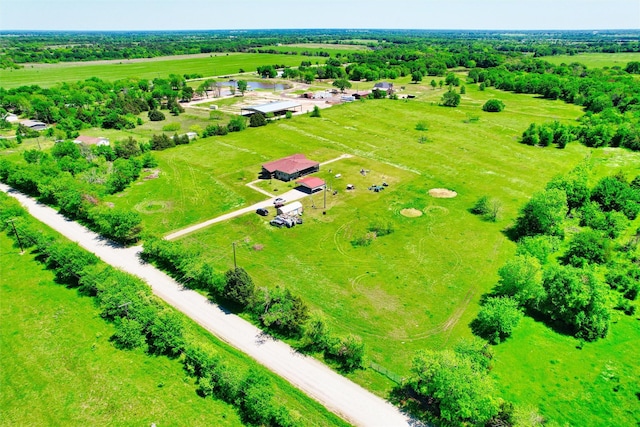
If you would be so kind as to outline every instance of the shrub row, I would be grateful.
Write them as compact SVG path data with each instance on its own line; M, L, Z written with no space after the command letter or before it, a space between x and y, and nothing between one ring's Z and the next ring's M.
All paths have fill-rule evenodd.
M228 270L224 275L218 273L208 264L201 261L200 254L195 251L185 250L181 244L156 238L148 238L141 256L147 262L152 262L188 287L206 291L213 298L233 309L250 314L254 320L269 331L285 337L296 339L300 350L311 352L322 352L327 360L333 361L341 370L350 371L364 366L365 347L359 336L351 335L341 338L331 335L323 318L319 315L310 315L308 307L300 297L291 293L289 289L278 286L274 289L261 288L257 290L249 274L240 267Z
M151 292L148 286L135 277L100 263L97 257L81 248L76 244L58 240L43 232L42 227L34 221L16 201L0 192L0 228L15 238L12 227L8 221L13 220L18 235L24 247L34 247L40 255L39 259L55 272L58 282L77 289L81 293L95 298L102 317L115 324L116 330L111 339L118 348L125 349L143 348L150 354L177 357L183 355L183 366L188 373L197 378L197 392L203 396L214 396L236 407L244 421L251 424L288 427L300 424L285 407L274 402L272 386L268 378L261 372L251 368L244 376L219 357L186 342L181 321L176 312L162 304Z

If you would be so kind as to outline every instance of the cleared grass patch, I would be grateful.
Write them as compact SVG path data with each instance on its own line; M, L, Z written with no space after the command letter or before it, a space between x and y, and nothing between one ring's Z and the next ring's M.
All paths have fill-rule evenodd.
M239 73L241 69L247 72L255 72L257 65L282 64L292 66L298 66L302 60L299 56L270 54L228 53L213 53L206 57L198 56L192 57L183 57L165 60L154 58L149 61L113 63L74 63L68 64L62 63L47 67L42 67L26 64L24 68L16 70L12 69L0 69L0 78L1 86L7 89L27 85L38 85L42 87L49 87L61 82L73 82L94 77L110 81L126 78L152 79L157 78L167 78L169 74L201 74L205 76L219 76Z
M571 337L561 335L528 317L524 318L513 337L495 348L496 362L493 370L505 398L538 406L544 415L562 425L586 426L591 425L627 426L640 424L640 404L636 395L640 392L638 384L638 367L636 345L640 338L640 331L637 318L621 315L616 317L608 337L595 343L586 343L580 350L578 341Z
M569 64L576 62L583 64L590 68L599 68L619 66L624 69L628 62L640 61L640 53L636 52L622 52L620 53L582 53L574 55L563 55L543 57L542 59L556 65L560 65L561 63Z

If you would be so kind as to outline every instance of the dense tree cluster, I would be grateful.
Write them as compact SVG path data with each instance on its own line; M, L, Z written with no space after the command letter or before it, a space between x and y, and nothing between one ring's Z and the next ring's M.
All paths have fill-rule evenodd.
M635 312L634 302L640 289L638 262L638 233L625 242L619 240L640 212L640 177L629 182L623 175L605 176L592 187L588 187L588 169L582 165L566 175L554 178L543 192L535 194L523 208L512 231L518 242L517 254L498 270L500 279L472 325L477 334L497 343L509 336L519 317L519 311L523 309L545 320L551 325L586 341L593 341L607 336L612 309L619 309L630 315ZM611 298L606 285L618 292L618 296ZM562 242L568 228L572 230L569 238ZM617 299L613 307L610 301Z
M109 207L99 201L101 196L121 191L139 177L143 167L149 167L155 164L155 159L149 155L147 146L130 138L124 141L116 142L113 148L109 146L95 146L89 147L66 141L57 143L49 153L36 150L28 150L24 152L25 163L11 162L5 159L0 160L0 180L9 185L44 202L58 207L61 213L70 218L83 220L98 232L120 243L127 244L137 241L142 229L140 224L141 219L136 212Z

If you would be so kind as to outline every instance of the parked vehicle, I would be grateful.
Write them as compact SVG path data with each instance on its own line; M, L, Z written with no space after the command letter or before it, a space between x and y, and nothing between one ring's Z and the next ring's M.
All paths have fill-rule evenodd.
M270 221L270 225L278 227L281 227L287 224L279 217L276 217Z
M257 214L263 216L267 216L269 213L268 209L264 208L258 208L256 211Z

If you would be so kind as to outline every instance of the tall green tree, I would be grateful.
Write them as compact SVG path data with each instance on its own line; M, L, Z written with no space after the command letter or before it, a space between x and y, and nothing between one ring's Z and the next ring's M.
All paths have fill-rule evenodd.
M225 285L223 291L223 296L227 299L238 304L243 307L247 307L253 302L255 293L255 286L249 274L242 267L236 267L238 268L228 270L225 274Z
M332 85L337 88L342 92L344 93L345 89L348 89L352 87L352 85L347 79L341 78L343 79L338 79L334 80Z
M410 377L406 383L422 400L433 402L434 412L445 424L454 426L483 425L499 412L499 401L495 398L496 394L495 387L492 381L485 371L479 369L467 358L459 355L449 350L438 352L426 350L418 352L413 360Z
M563 190L555 189L550 189L541 192L535 193L523 208L517 220L514 229L517 237L532 236L540 234L563 237L564 235L563 222L568 211L566 194Z
M449 90L443 94L442 99L442 103L441 105L449 107L456 107L459 105L461 98L459 94L453 89Z
M243 96L247 89L248 85L247 81L243 80L238 80L237 82L237 86L238 90L241 94Z

